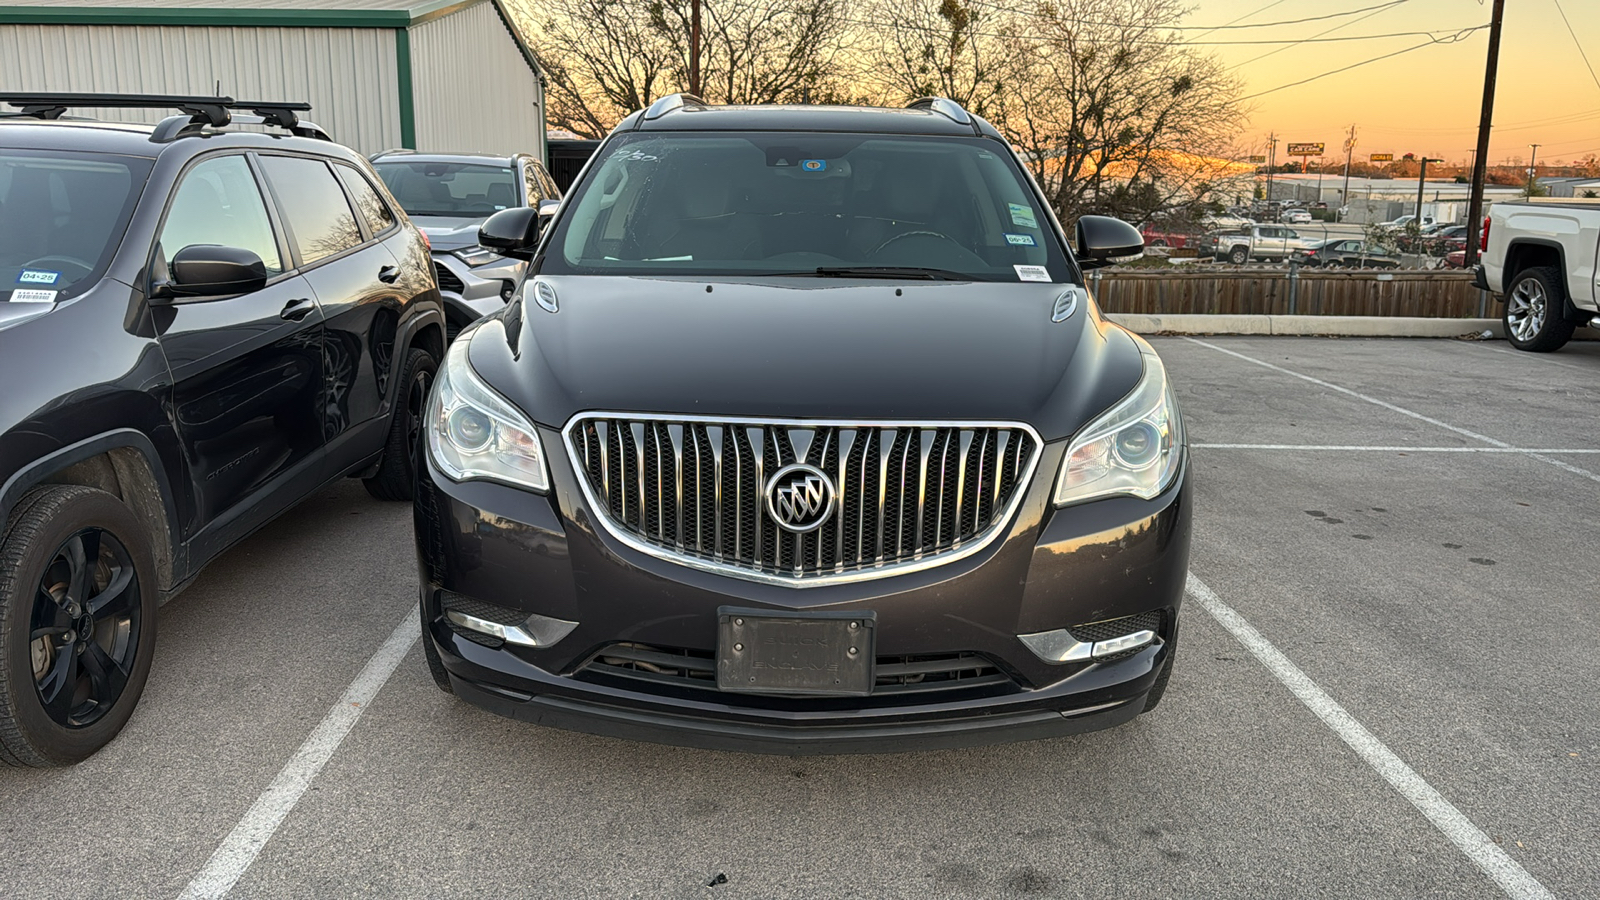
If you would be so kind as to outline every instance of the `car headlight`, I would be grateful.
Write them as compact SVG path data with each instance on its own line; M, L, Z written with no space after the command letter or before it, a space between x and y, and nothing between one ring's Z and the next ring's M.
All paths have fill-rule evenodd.
M504 259L501 255L480 246L476 245L451 251L452 254L469 266L474 268L492 263Z
M427 440L433 462L452 481L489 480L542 493L549 490L549 478L538 433L526 417L490 388L472 371L468 359L469 340L457 340L449 349L438 372L427 415Z
M1113 495L1129 495L1150 500L1168 488L1177 474L1184 443L1181 418L1161 360L1147 344L1139 341L1145 371L1138 384L1124 399L1086 426L1068 447L1053 499L1057 507Z

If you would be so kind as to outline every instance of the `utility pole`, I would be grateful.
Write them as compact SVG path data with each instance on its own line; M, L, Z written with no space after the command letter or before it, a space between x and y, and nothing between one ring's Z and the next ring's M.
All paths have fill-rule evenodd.
M1356 145L1356 126L1353 122L1349 130L1348 135L1344 143L1344 148L1346 152L1346 159L1344 171L1344 183L1341 192L1341 207L1349 207L1349 182L1353 151Z
M1275 153L1278 140L1273 133L1269 135L1269 151L1268 172L1266 198L1270 208L1270 203L1273 199L1272 192L1275 167Z
M1425 153L1420 159L1420 168L1419 183L1415 213L1416 224L1420 227L1422 223L1422 209L1424 198L1427 167L1430 162L1443 162L1443 159L1426 157Z
M1528 182L1527 191L1530 198L1533 196L1535 183L1537 150L1542 145L1535 143L1529 145L1532 149L1528 171Z
M701 54L701 0L692 0L689 93L697 97L701 96L700 60Z
M1505 0L1493 0L1480 123L1473 167L1467 227L1469 239L1465 248L1465 265L1470 267L1476 264L1479 254L1484 188L1494 105L1496 80Z

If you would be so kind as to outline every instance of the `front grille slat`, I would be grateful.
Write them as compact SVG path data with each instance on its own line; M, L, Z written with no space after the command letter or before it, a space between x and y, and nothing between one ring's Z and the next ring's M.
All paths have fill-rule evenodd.
M718 570L788 583L877 572L970 549L975 541L988 542L1020 499L1041 450L1036 435L1024 426L997 424L894 424L721 421L597 414L580 416L567 429L569 454L597 513L613 533L629 535L666 558L711 563ZM766 480L782 467L797 463L815 466L834 480L833 520L819 530L798 534L781 527L767 511Z

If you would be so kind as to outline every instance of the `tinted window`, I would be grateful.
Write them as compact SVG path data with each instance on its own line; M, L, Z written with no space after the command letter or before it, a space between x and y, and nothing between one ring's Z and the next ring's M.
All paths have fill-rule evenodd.
M318 160L297 157L263 156L261 162L282 210L302 264L310 264L360 244L362 236L344 192L326 164Z
M85 291L95 283L118 245L150 167L149 160L54 151L41 153L0 149L0 301L16 300L15 292L26 291L23 297L34 302L60 301Z
M370 233L376 235L385 232L395 223L395 216L387 204L363 174L353 167L337 164L337 169L341 175Z
M985 281L1064 280L1072 275L1045 211L1039 207L1019 165L1005 144L985 138L772 132L737 135L715 133L633 134L614 137L572 196L542 265L549 272L636 274L829 274L818 269L869 267L938 269L959 277Z
M379 161L374 167L403 209L413 216L484 217L500 210L521 205L516 167L444 162L400 161Z
M160 237L160 252L167 262L185 247L200 244L222 245L250 250L260 256L269 275L284 271L277 243L258 184L244 156L231 155L204 160L186 173L173 196Z

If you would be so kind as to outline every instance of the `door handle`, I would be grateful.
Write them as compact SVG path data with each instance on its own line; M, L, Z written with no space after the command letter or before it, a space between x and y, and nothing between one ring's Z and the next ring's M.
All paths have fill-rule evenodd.
M283 309L280 314L280 318L292 321L301 321L316 308L315 302L309 299L303 298L290 301Z
M389 265L381 268L378 275L378 279L382 282L388 284L393 284L398 280L400 273L398 266Z

